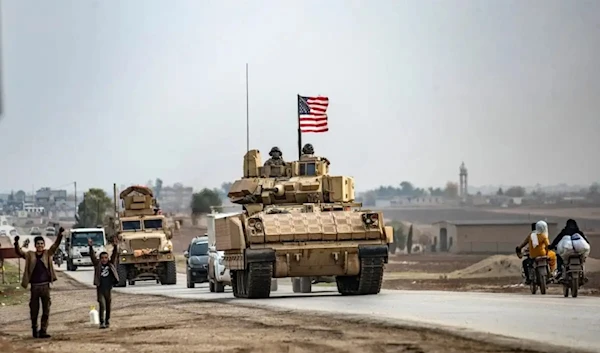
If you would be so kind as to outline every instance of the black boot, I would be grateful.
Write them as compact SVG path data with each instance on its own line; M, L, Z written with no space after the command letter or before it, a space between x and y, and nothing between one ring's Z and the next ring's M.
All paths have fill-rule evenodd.
M38 333L38 338L44 338L42 339L49 338L52 336L48 334L47 333L45 330L40 330Z
M37 327L32 327L32 337L34 338L38 338L38 331Z

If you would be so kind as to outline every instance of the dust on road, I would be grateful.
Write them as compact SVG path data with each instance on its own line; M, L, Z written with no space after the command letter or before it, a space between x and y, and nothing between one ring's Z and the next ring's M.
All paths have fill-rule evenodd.
M49 333L54 336L49 341L30 338L30 326L27 302L14 306L7 306L0 309L0 350L4 353L59 352L96 353L101 350L107 352L152 352L163 353L186 352L309 352L313 353L364 352L411 352L415 353L454 352L526 352L478 342L425 330L403 329L386 325L343 320L335 317L303 314L237 306L229 303L224 303L127 294L113 293L113 316L110 329L101 330L88 324L89 306L94 304L95 291L59 273L59 280L53 288Z

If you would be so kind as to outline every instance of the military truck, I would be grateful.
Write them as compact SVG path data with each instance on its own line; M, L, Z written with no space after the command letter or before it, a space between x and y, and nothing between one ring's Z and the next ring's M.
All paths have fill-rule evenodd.
M176 261L171 240L173 236L174 229L168 225L168 221L165 216L161 214L151 189L144 186L131 186L122 191L119 195L123 208L123 212L118 212L118 206L116 202L116 184L114 188L115 210L117 217L109 221L109 238L116 236L118 240L119 254L119 262L117 268L120 282L118 286L134 285L136 281L153 280L163 285L173 285L177 283Z
M362 209L362 204L355 202L353 177L329 175L329 161L324 157L304 156L298 161L289 162L284 165L262 165L259 150L250 150L244 156L244 176L233 183L228 193L230 202L244 206L241 214L215 219L216 249L224 252L224 264L230 271L234 296L240 298L264 298L270 296L271 288L270 284L271 278L308 278L308 285L313 277L335 276L338 291L343 295L379 294L381 288L384 266L388 259L388 244L394 240L392 227L384 227L383 213Z

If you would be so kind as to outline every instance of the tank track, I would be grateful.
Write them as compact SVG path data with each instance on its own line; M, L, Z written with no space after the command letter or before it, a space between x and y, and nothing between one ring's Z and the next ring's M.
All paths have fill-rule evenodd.
M364 295L377 294L380 292L383 280L384 264L384 258L360 258L361 269L360 274L356 276L337 276L336 280L338 292L343 295Z
M271 286L271 282L273 271L273 263L267 262L258 262L254 263L249 263L246 270L242 271L240 270L232 271L232 287L235 298L246 298L250 299L267 298L270 296Z

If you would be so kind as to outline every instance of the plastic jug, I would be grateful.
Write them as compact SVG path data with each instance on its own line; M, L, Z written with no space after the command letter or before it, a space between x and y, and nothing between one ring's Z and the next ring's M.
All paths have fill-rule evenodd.
M90 319L90 324L94 325L98 325L99 323L99 314L97 310L96 311L95 306L91 306L90 309L89 315Z

